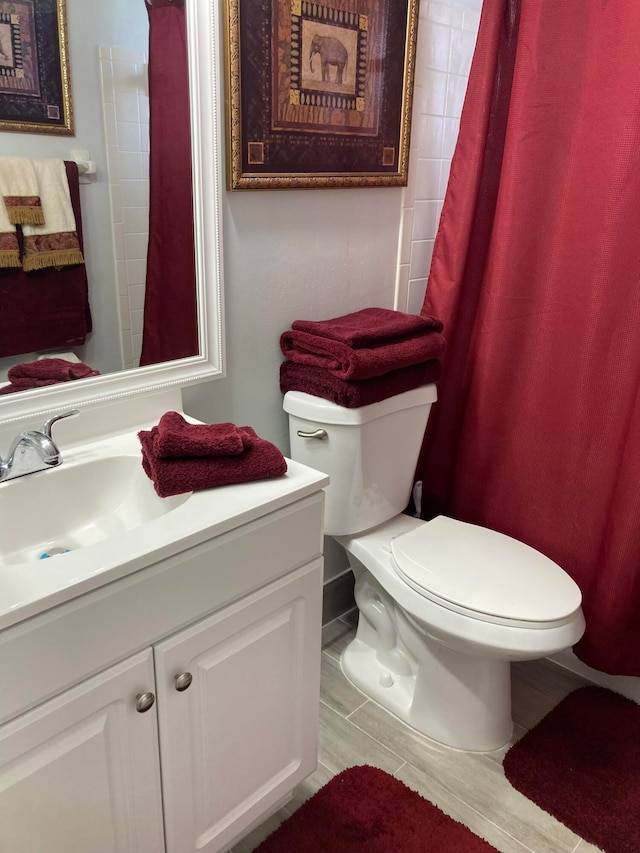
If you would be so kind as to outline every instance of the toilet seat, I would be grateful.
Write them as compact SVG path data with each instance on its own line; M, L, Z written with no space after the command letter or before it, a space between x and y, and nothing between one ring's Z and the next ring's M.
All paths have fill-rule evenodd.
M396 573L418 593L440 605L479 619L505 624L544 627L565 622L581 607L581 593L577 585L557 564L534 549L504 534L443 516L439 516L407 532L403 532L391 541L391 562Z

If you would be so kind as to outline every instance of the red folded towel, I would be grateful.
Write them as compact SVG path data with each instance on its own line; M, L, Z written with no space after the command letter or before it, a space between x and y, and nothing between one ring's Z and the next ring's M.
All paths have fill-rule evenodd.
M326 369L339 378L349 380L362 380L380 376L391 371L440 357L444 349L444 339L440 333L434 331L372 347L355 349L339 341L310 334L302 331L290 330L282 334L280 341L282 353L293 362Z
M292 323L292 329L339 341L355 349L376 346L400 339L422 334L431 331L441 332L444 328L441 320L428 316L420 316L382 308L372 307L328 320L318 321L297 320Z
M17 364L11 367L8 372L8 378L12 381L30 378L41 380L48 379L54 379L58 381L64 381L83 378L98 374L98 372L87 365L80 362L74 362L59 358L43 358L30 362Z
M283 394L289 391L300 391L329 400L344 408L357 408L379 402L390 397L436 381L441 377L442 371L440 362L435 358L426 362L392 371L382 376L366 380L350 381L339 379L328 371L320 368L297 364L291 361L282 362L280 369L280 387Z
M26 390L99 375L98 371L81 362L72 362L59 358L45 358L30 362L17 364L8 369L7 376L12 386L5 386L0 393L9 393L13 391Z
M142 464L158 495L163 497L237 483L247 482L279 476L287 471L287 462L276 446L259 437L251 427L238 427L245 448L242 453L228 456L188 457L177 459L162 459L154 453L154 438L158 430L157 426L148 431L140 431L138 435L142 448Z
M154 451L157 456L164 458L236 455L244 451L243 437L234 423L202 424L190 424L177 412L171 411L164 414L159 420L154 438Z

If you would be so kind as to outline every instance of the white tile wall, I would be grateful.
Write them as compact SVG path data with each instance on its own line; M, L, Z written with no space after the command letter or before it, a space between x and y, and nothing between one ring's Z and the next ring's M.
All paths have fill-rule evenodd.
M479 5L471 2L463 3L432 2L421 0L418 32L408 185L403 191L403 206L399 238L395 307L399 310L418 313L423 303L432 251L459 126L459 122L480 16L479 10L468 6Z
M101 73L107 158L113 226L121 336L122 361L125 369L138 367L142 343L142 331L148 232L149 200L148 158L149 146L149 117L146 55L141 52L109 47L100 47L99 56Z

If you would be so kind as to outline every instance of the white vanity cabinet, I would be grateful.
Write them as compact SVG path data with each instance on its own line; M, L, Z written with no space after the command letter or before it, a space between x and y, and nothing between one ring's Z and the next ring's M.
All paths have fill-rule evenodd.
M319 475L302 490L291 489L270 502L270 512L239 513L240 520L215 537L0 631L0 850L4 853L208 853L225 849L291 792L316 765L321 620L323 483Z
M319 662L317 612L319 565L312 565L252 596L248 602L230 608L166 640L155 649L157 679L160 750L162 757L167 853L219 850L282 798L316 766ZM194 678L189 688L180 693L175 680L188 673Z
M158 743L155 713L141 715L135 711L136 695L141 684L153 685L153 654L148 649L69 690L0 728L0 849L5 853L118 853L122 851L160 851L164 850Z

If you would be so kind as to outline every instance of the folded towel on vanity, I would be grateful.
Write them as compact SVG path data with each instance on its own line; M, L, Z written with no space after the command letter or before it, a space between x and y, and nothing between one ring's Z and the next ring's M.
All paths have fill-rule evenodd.
M232 423L202 424L190 424L177 412L172 411L164 414L159 420L153 442L153 448L156 455L161 458L198 457L236 455L242 453L245 448L240 430Z
M373 378L395 370L439 357L444 349L444 339L440 333L435 331L391 342L378 346L355 349L339 341L291 329L281 335L280 344L283 355L291 361L300 364L323 368L339 378L349 380L361 380Z
M45 224L36 226L30 225L23 225L24 243L23 268L25 272L50 267L57 268L82 264L84 260L79 241L64 161L60 159L32 160L40 191Z
M40 225L45 222L42 206L37 175L32 161L26 158L18 157L0 157L0 192L3 197L8 220L12 224L23 224Z
M355 381L341 380L325 369L299 364L289 361L283 362L280 367L280 387L283 394L289 391L299 391L329 400L340 406L347 408L357 408L379 402L388 398L436 381L441 378L442 372L441 363L437 358L389 372L379 377Z
M339 341L352 348L357 349L379 346L394 341L423 334L431 331L442 332L443 326L441 321L433 317L409 314L389 309L372 307L331 319L320 321L297 320L292 323L293 330Z
M154 443L158 430L157 425L148 431L144 430L138 433L142 449L142 465L148 477L152 480L155 490L160 497L166 497L187 492L281 476L286 473L287 463L279 449L269 442L259 437L251 427L237 427L245 448L241 453L224 456L192 457L165 459L157 456L154 449Z
M30 362L13 365L8 371L7 376L11 384L0 389L0 394L5 394L42 387L99 375L98 371L81 362L72 362L59 358L44 358Z

